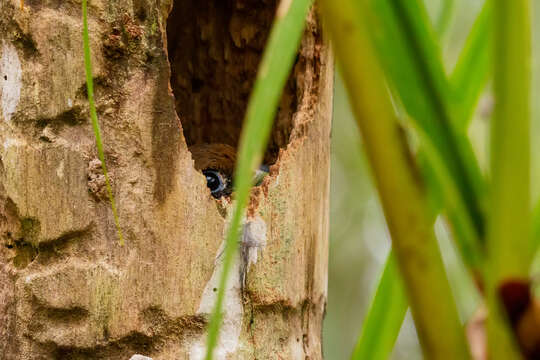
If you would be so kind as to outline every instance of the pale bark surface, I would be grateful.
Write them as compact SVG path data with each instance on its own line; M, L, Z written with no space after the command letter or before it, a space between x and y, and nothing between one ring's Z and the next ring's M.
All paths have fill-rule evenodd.
M90 0L89 16L97 101L107 160L126 244L120 247L98 162L87 106L82 49L80 0L26 0L22 10L20 0L0 0L0 264L0 359L128 359L136 353L156 359L199 359L204 348L206 318L215 297L214 285L221 269L220 254L231 206L230 201L212 199L202 174L195 170L188 146L203 142L225 143L236 146L247 100L276 4L271 0L187 1L173 0ZM294 71L287 85L265 161L272 163L271 174L254 190L244 228L242 248L226 294L225 322L217 354L219 359L321 359L322 320L326 301L328 234L329 148L333 65L315 17L311 14Z

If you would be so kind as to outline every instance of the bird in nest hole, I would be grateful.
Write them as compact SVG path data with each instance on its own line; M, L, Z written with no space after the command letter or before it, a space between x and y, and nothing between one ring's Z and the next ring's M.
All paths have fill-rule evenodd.
M232 178L236 160L236 152L235 148L229 145L216 143L210 144L205 143L191 146L189 149L195 164L195 168L200 171L206 176L207 186L210 190L213 198L219 198L223 196L229 196L233 190L233 183ZM262 164L254 175L253 183L257 187L269 172L269 166Z

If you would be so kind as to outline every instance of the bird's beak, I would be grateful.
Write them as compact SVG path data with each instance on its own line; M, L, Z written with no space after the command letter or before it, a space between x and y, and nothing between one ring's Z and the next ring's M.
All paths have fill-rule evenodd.
M262 182L265 177L269 174L269 166L263 164L256 170L253 179L253 186L259 186Z

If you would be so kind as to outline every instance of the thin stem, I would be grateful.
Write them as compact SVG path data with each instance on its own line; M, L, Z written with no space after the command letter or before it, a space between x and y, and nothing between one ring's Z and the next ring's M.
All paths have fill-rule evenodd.
M112 190L106 166L100 128L97 116L94 98L92 69L90 48L89 43L88 25L87 14L87 0L83 0L82 3L83 25L83 38L84 58L87 90L88 96L90 115L97 147L98 157L101 163L102 169L105 179L107 193L110 203L119 239L120 245L124 246L124 240L121 229L115 201Z
M527 280L532 257L530 210L530 90L531 28L529 14L530 5L528 0L494 0L495 49L494 58L495 112L491 128L491 168L492 178L490 215L488 233L488 257L489 267L487 276L489 313L488 332L490 359L516 359L521 358L506 320L505 311L500 305L498 290L507 280Z

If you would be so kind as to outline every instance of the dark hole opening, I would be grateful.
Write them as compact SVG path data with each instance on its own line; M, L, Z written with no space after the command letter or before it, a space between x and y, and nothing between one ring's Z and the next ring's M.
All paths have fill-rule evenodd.
M207 143L222 143L237 147L246 108L257 70L276 10L277 0L175 0L172 11L168 18L167 31L168 53L171 66L171 84L175 98L175 107L181 121L185 138L188 146ZM286 148L292 128L292 116L296 108L296 83L291 76L284 90L264 161L268 165L275 163L280 148Z

